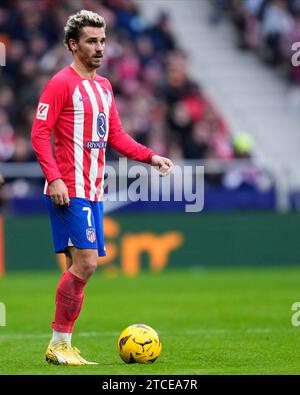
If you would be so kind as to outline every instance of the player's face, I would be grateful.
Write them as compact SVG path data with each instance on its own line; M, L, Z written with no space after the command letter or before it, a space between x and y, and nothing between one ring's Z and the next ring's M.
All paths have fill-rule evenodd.
M85 27L81 29L81 33L79 41L76 45L76 53L81 62L89 69L96 69L101 66L102 61L104 53L106 36L104 28L90 27Z

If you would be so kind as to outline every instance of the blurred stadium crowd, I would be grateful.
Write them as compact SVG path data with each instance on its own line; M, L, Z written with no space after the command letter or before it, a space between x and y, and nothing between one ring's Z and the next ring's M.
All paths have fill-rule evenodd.
M90 9L104 16L108 26L108 36L104 66L100 70L100 74L108 77L113 86L121 119L125 130L138 141L149 146L161 155L167 155L174 159L191 158L232 158L233 152L228 126L218 111L202 92L201 87L190 78L188 67L188 55L178 45L172 31L172 22L166 12L162 12L153 24L147 23L134 0L2 0L0 7L0 41L6 45L6 66L0 68L0 161L30 161L35 160L30 143L30 131L38 99L42 89L51 76L71 62L71 55L63 45L64 26L69 15L81 9ZM108 159L115 159L118 155L114 152L108 150Z
M292 66L291 61L292 53L292 44L300 41L300 0L213 0L215 7L215 12L210 19L214 23L220 22L226 13L229 13L237 32L237 44L240 49L254 51L266 63L272 66L280 68L285 76L293 83L300 83L300 66Z

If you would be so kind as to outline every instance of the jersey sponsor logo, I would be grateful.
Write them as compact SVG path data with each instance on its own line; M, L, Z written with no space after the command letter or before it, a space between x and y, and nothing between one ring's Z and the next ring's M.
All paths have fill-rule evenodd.
M88 141L86 144L86 148L91 149L99 149L106 148L107 144L107 142L105 141Z
M104 112L100 112L97 117L97 134L98 134L100 138L104 138L105 134L106 136L107 128L106 115Z
M38 105L37 113L36 118L40 120L46 120L49 108L49 104L47 104L40 102Z
M95 230L92 228L87 228L86 231L86 236L88 241L92 243L94 243L96 241L96 237Z

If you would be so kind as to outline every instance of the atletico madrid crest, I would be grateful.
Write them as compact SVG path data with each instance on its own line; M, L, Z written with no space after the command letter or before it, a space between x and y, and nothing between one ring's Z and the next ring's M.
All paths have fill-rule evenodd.
M92 228L87 228L86 231L87 240L92 243L94 243L96 241L96 237L95 230Z

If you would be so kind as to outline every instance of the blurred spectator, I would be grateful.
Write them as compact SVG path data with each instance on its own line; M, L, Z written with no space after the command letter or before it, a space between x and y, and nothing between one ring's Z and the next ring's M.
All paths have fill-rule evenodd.
M233 189L242 188L245 190L253 189L259 192L266 192L271 190L273 186L273 180L269 172L256 164L253 155L255 146L255 142L250 134L245 132L241 132L232 137L232 142L234 157L243 161L239 165L232 167L229 166L222 176L222 184L228 189Z
M252 136L247 133L243 132L244 133L239 133L234 136L232 140L234 155L237 158L242 158L247 159L252 158L254 143Z
M287 75L292 82L300 83L300 66L292 66L291 59L293 54L291 49L293 43L300 42L300 0L227 0L226 5L226 10L230 12L234 24L236 28L238 47L241 49L248 49L255 50L259 55L267 64L281 67L283 71L287 71Z
M210 15L210 22L213 24L218 24L222 21L228 7L228 0L211 0L214 8Z
M0 172L0 214L2 214L2 210L5 203L5 198L4 194L3 187L5 183L5 180L2 174Z
M291 34L294 26L294 21L288 9L288 4L283 0L273 0L266 8L262 22L262 36L265 47L266 45L265 57L267 61L274 64L278 64L282 59L281 44L281 40L287 35Z
M166 51L172 51L176 49L175 39L172 32L171 25L170 17L166 12L162 12L158 17L158 19L156 23L148 29L148 33L153 43L155 50L162 53L162 54Z
M9 121L8 117L6 113L3 109L0 109L0 161L6 161L12 158L15 148L15 133L13 128Z
M265 4L265 0L245 0L244 2L240 2L240 6L236 5L234 12L234 19L235 23L239 36L239 40L238 45L240 49L248 48L252 48L257 49L260 44L260 29L259 20Z

